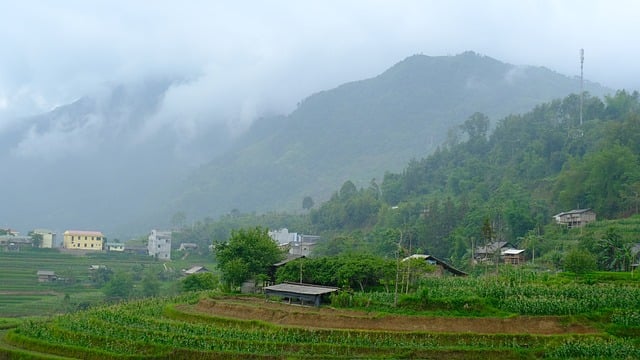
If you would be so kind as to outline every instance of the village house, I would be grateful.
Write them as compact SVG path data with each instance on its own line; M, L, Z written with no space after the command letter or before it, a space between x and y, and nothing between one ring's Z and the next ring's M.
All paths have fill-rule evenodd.
M63 233L63 248L75 250L84 250L99 251L103 250L103 246L106 239L102 233L98 231L70 230L68 230Z
M287 228L277 230L269 231L268 234L278 245L282 249L292 255L305 256L309 256L315 247L316 243L320 240L320 236L300 234L294 232L290 233Z
M562 212L553 216L557 224L563 225L569 228L582 227L587 224L591 222L596 221L596 214L592 209L586 208L588 209L577 209L566 212Z
M110 252L124 252L125 248L125 244L121 243L109 242L105 244L105 249Z
M269 231L268 234L279 246L285 246L291 243L291 242L295 242L299 241L298 237L298 233L290 233L287 228L281 228L283 229Z
M524 264L525 262L524 249L507 249L501 252L502 259L505 264L518 265Z
M497 241L488 244L485 246L477 247L474 251L473 258L476 263L493 263L494 261L498 261L514 265L525 264L525 249L518 249L511 243L504 241Z
M307 256L309 256L314 248L315 248L316 244L315 242L292 242L294 243L290 243L290 245L288 253L292 255Z
M484 246L480 246L474 249L473 258L478 262L492 261L502 254L505 250L517 248L512 244L505 241L496 241L488 244Z
M44 270L38 270L37 272L37 276L38 282L52 282L57 280L57 276L54 271Z
M414 254L401 260L405 262L409 260L416 259L422 260L428 263L428 264L436 266L436 270L434 275L438 276L442 276L448 273L455 276L467 276L468 274L460 270L455 268L446 262L431 255L418 254Z
M171 231L164 231L152 230L148 237L148 243L147 247L149 255L161 260L170 260L171 252L171 241L172 235Z
M42 241L40 245L41 248L53 248L55 245L56 233L50 230L44 229L34 229L32 232L33 234L40 235L42 239Z
M17 235L0 235L0 247L1 247L9 251L19 251L21 247L26 246L32 247L32 238L28 236L22 236L15 234Z

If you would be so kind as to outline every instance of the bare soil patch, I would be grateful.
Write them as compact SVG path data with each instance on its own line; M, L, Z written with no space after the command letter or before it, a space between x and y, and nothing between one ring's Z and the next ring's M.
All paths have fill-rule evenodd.
M580 324L568 323L560 317L546 316L539 317L529 316L521 316L506 318L472 318L396 315L373 313L362 311L335 309L328 307L318 308L266 301L263 299L238 297L236 298L204 299L195 305L183 305L179 307L183 310L207 315L246 320L259 320L280 325L310 328L337 329L359 329L389 331L414 331L454 333L461 332L484 334L535 334L540 335L597 333L599 330Z

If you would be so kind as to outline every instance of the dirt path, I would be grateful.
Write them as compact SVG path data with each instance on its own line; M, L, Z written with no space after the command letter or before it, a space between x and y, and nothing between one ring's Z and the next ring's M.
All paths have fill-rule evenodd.
M195 312L217 316L249 320L260 320L286 326L298 326L310 328L365 329L373 330L443 332L451 333L460 332L468 332L484 334L532 334L545 335L575 333L598 333L596 329L579 324L564 324L562 318L549 316L540 317L522 316L507 318L469 318L393 315L383 315L358 311L342 310L325 307L318 308L271 302L256 298L227 298L225 299L205 299L194 305L184 305L180 307L183 311Z

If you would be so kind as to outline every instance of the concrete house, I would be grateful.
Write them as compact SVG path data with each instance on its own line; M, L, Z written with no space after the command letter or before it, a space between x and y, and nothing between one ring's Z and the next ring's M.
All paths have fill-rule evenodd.
M42 242L40 245L41 248L53 248L55 245L56 233L50 230L44 229L34 229L32 232L41 236L42 236Z
M68 230L63 233L63 249L82 250L99 251L103 250L103 246L105 241L105 237L100 231L96 231L72 230Z
M164 231L152 230L148 237L148 243L147 247L149 255L161 260L170 260L171 252L171 238L172 236L171 231Z

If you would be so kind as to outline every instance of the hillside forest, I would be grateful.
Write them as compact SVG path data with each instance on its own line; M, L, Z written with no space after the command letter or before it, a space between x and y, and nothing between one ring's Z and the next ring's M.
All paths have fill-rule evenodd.
M304 209L295 214L280 213L244 214L235 211L216 219L203 219L175 236L181 239L208 244L226 241L233 229L258 225L272 229L284 227L300 233L321 235L323 239L315 251L315 256L332 255L367 254L385 258L395 258L399 246L403 254L431 254L465 268L469 267L473 248L495 241L507 241L526 250L528 258L550 266L559 266L565 254L573 249L594 257L602 270L628 270L631 263L631 247L639 241L622 225L624 219L637 214L640 203L640 94L621 90L610 96L599 97L573 95L537 106L531 112L510 115L494 122L483 113L473 113L460 126L450 130L447 141L428 157L411 160L400 174L387 172L381 180L373 179L365 186L359 187L347 180L326 203L316 204L309 198L301 199ZM555 213L591 207L596 213L599 221L583 230L569 230L553 223Z

